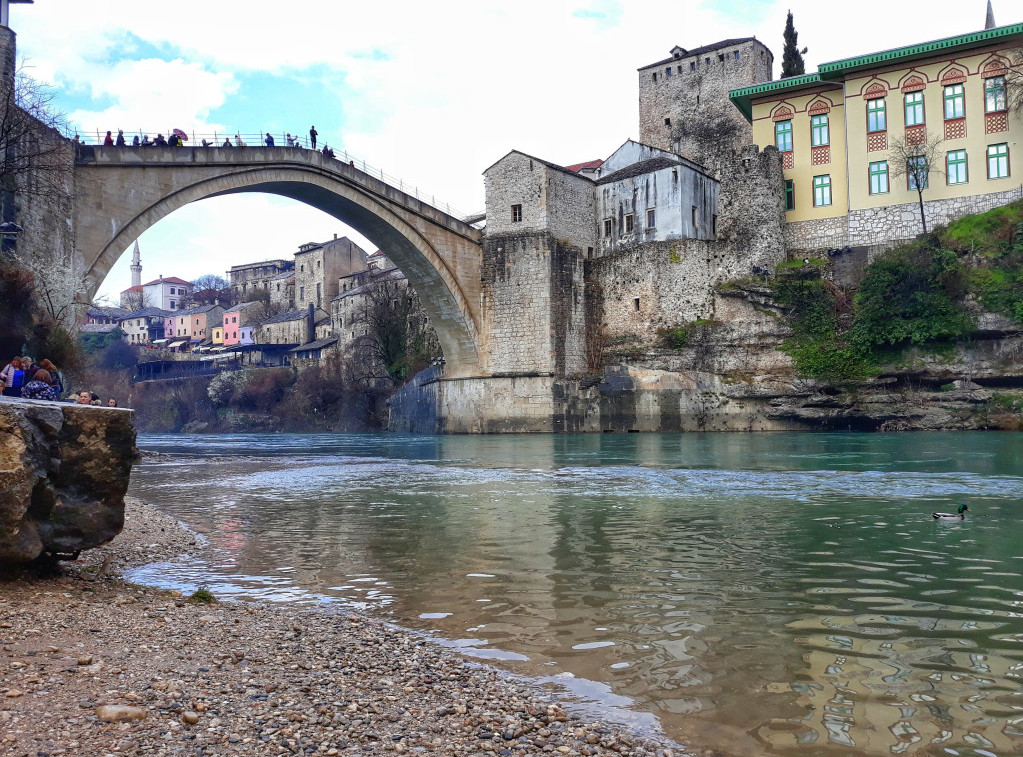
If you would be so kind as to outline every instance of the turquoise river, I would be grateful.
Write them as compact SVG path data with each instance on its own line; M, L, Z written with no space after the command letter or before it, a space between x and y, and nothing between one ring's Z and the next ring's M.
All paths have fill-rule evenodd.
M940 434L670 434L417 437L393 435L327 435L141 436L138 445L151 453L133 471L131 493L184 521L211 541L214 557L147 566L132 575L138 581L188 590L206 583L218 596L356 607L426 633L476 659L564 686L599 714L728 755L1023 755L1023 434L944 433ZM960 502L971 507L964 521L934 522L931 511L954 511Z

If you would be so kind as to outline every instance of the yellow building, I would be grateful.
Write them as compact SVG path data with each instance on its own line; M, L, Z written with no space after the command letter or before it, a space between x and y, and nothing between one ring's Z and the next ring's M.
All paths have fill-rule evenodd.
M212 328L212 345L216 346L224 344L224 329L223 325L217 325Z
M927 228L1019 198L1023 192L1019 176L1013 176L1012 166L1018 141L1023 134L1023 119L1008 110L1007 73L1022 68L1023 23L822 64L816 73L774 81L730 91L730 99L752 124L754 140L759 147L776 146L781 153L786 195L786 245L791 251L878 245L915 236L922 231L914 173L922 177ZM919 153L907 167L905 153Z

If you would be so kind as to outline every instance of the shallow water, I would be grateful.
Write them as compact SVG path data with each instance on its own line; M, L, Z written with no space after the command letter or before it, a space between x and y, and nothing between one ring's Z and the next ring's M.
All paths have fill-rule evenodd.
M923 434L739 434L422 437L386 435L143 436L139 446L166 454L136 467L131 492L207 534L223 556L213 565L190 561L140 570L142 581L190 587L207 582L217 595L353 603L410 626L434 631L464 652L534 674L555 676L601 704L626 705L640 728L651 712L672 737L735 754L828 755L922 754L1023 754L1023 434ZM931 510L952 511L962 501L972 508L964 522L934 523Z

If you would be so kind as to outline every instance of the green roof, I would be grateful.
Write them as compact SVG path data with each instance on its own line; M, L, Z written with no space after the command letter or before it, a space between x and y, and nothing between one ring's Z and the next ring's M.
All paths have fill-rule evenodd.
M1015 24L982 31L889 50L823 64L817 67L821 77L827 79L838 78L848 71L880 65L890 62L913 58L928 57L947 50L977 47L996 40L1023 34L1023 24Z
M1023 36L1023 24L1014 24L919 44L818 65L818 73L786 78L729 91L729 97L748 121L752 122L752 99L764 95L797 89L829 81L842 79L847 72L878 66L891 62L928 57L953 49L968 49L983 46L994 41L1016 36Z
M752 122L752 99L765 94L801 88L807 86L821 83L821 76L815 73L805 75L785 78L730 91L729 97L742 113L748 121Z

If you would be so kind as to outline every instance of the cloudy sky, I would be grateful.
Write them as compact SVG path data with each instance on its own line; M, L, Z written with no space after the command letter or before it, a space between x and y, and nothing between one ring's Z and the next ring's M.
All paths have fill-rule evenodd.
M565 165L606 156L627 139L638 137L637 68L667 57L673 45L691 48L732 37L756 36L774 51L778 75L786 10L792 9L810 72L823 62L982 29L987 0L860 0L854 3L823 4L816 0L479 0L389 1L307 0L295 4L257 0L182 4L38 0L11 8L11 26L18 35L18 55L31 75L58 88L58 105L89 142L108 129L166 134L172 126L196 133L302 133L315 123L321 139L467 213L483 209L483 170L513 148ZM223 274L231 265L290 255L300 244L350 233L337 220L289 200L253 194L198 201L163 220L140 237L144 281L160 275L192 279L206 273ZM113 297L130 283L129 255L124 255L99 292ZM1019 0L993 0L999 26L1023 19Z

